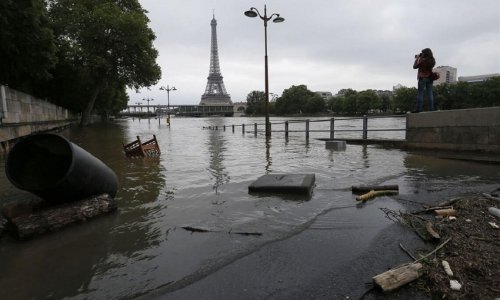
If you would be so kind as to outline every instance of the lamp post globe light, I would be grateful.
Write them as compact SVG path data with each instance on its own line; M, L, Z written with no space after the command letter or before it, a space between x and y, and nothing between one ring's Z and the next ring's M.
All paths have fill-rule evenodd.
M275 23L282 23L285 19L278 14L274 13L267 17L267 9L265 4L264 6L264 15L261 15L259 11L256 8L252 7L244 13L247 17L259 17L263 20L264 24L265 54L265 126L266 136L271 136L271 131L269 119L269 93L268 70L268 66L267 43L267 22L271 20Z
M170 91L174 91L178 90L174 86L170 88L168 84L167 87L162 86L161 88L160 86L160 90L166 90L167 92L167 123L169 127L170 125L170 112L169 95Z

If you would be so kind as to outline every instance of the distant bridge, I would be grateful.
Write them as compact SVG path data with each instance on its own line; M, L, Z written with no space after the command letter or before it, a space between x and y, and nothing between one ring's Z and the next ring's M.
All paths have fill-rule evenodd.
M202 117L207 116L221 116L230 117L234 115L234 105L169 105L171 106L163 105L129 105L126 110L121 111L120 116L142 116L146 117L149 116L168 115L168 114L180 116Z

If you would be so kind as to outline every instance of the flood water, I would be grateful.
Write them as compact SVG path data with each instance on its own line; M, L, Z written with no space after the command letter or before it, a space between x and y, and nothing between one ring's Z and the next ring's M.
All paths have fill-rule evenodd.
M267 140L261 131L254 135L252 126L247 125L245 134L239 126L233 133L230 125L262 123L260 119L238 118L173 118L169 128L163 120L129 119L97 124L84 128L75 127L60 133L107 164L118 175L120 186L116 197L118 212L50 234L21 242L6 236L0 240L0 299L121 299L147 295L152 291L171 292L188 286L274 241L283 241L311 228L335 230L340 234L356 229L366 229L365 235L349 236L357 247L344 252L361 252L370 244L371 238L391 223L380 210L380 206L395 210L410 208L418 203L434 203L467 193L486 192L498 187L500 172L499 165L444 159L393 149L385 149L374 146L348 145L346 151L325 150L325 142L317 139L329 137L329 132L318 132L329 127L329 122L311 124L313 132L307 141L301 132L292 132L286 140L284 133L276 132ZM248 184L267 173L315 173L317 182L311 197L248 194ZM362 208L356 205L355 196L351 192L351 185L379 185L398 184L401 192L395 199L384 197ZM153 134L158 138L162 154L159 158L133 159L124 157L122 146L140 136L143 141L152 138ZM33 195L18 190L7 180L4 169L5 157L0 158L0 204ZM380 119L373 122L381 128L405 128L403 119ZM368 137L404 138L404 132L375 132ZM336 122L337 128L360 129L359 121ZM335 137L360 137L361 133L347 131ZM210 231L205 233L193 232L181 228L186 226ZM303 128L303 123L297 123L289 128ZM285 120L272 118L272 122Z

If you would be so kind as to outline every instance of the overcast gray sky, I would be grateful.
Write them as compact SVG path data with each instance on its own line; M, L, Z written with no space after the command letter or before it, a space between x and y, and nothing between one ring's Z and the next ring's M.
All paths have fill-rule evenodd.
M416 73L412 68L414 56L427 46L433 50L438 66L451 66L457 68L458 76L500 73L500 0L437 0L433 1L401 0L271 0L265 1L229 0L139 0L143 7L149 12L150 26L156 34L155 47L159 52L158 63L162 70L162 77L158 84L148 89L141 89L139 93L129 90L131 105L145 98L154 98L153 104L167 104L167 92L158 90L160 86L173 85L179 90L170 92L170 104L198 104L206 86L210 59L210 23L214 10L217 23L217 29L220 65L226 89L234 102L245 101L248 93L254 90L264 90L264 30L263 21L257 18L248 18L243 13L251 7L255 7L262 13L266 2L268 14L279 13L286 21L282 23L268 23L269 91L279 95L290 86L304 84L312 91L329 91L334 94L344 88L351 88L359 91L369 89L392 90L393 86L399 84L409 87L416 86Z

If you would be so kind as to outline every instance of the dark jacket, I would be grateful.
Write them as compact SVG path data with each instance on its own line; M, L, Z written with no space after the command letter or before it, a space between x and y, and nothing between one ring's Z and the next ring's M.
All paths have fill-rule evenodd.
M421 55L415 59L415 61L413 67L414 69L418 69L417 75L417 79L430 77L432 73L432 69L435 65L435 61L433 57L425 57Z

